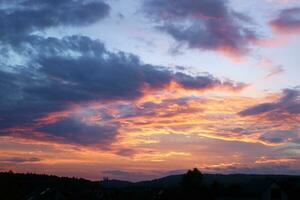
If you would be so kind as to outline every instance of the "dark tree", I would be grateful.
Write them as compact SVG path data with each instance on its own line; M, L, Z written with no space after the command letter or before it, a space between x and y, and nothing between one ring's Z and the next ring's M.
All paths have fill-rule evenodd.
M183 176L182 181L182 186L184 189L193 190L197 189L201 187L202 177L203 176L201 172L196 168L192 169L194 170L188 170L188 172Z

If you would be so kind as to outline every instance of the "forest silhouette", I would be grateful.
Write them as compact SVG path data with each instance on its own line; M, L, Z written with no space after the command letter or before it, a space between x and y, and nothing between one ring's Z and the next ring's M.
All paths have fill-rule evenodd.
M210 174L203 174L196 168L179 175L174 175L153 180L133 183L127 181L106 179L102 181L91 181L80 178L59 177L49 175L25 174L13 173L12 171L0 173L0 199L7 200L82 200L141 200L180 200L184 199L191 200L201 199L206 200L229 199L262 199L262 197L269 189L271 193L270 200L277 199L282 200L287 199L294 200L298 200L300 195L300 176L270 175L246 175L240 174L232 175ZM276 191L271 190L272 187L276 187Z

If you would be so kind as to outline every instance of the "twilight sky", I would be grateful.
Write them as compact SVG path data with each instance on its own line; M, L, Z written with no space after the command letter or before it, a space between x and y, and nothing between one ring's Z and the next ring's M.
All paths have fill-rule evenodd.
M30 172L82 177L95 180L105 176L136 181L184 172L188 168L198 167L202 172L217 173L241 173L300 174L300 20L300 1L293 0L130 0L0 0L0 171Z

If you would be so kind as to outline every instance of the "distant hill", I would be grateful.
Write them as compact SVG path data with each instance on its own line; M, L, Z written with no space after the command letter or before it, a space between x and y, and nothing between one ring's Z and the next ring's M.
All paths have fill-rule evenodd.
M300 176L278 175L263 175L241 174L230 174L226 175L220 174L203 174L203 183L206 185L210 185L216 181L224 186L228 186L234 184L245 184L253 180L257 181L268 180L280 181L288 179L299 179L300 181ZM119 180L108 180L100 182L103 187L110 188L115 188L138 187L145 187L156 188L175 187L179 185L182 179L183 173L179 175L172 175L152 180L136 182L132 182Z
M140 187L157 188L172 187L177 186L179 185L183 175L171 175L169 176L163 177L158 179L150 180L147 181L133 182L118 180L113 180L115 179L110 180L100 181L101 186L105 187L106 188L118 188L135 187L142 188Z
M100 185L106 188L123 188L132 187L136 184L135 183L128 181L120 180L112 179L110 180L106 180L100 181Z

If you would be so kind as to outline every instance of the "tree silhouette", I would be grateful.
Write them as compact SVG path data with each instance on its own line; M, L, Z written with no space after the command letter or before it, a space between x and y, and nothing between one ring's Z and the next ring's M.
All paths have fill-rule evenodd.
M189 171L185 174L184 175L182 179L182 183L181 184L184 189L192 190L200 188L202 180L202 176L203 176L201 172L196 168L192 169L194 170L187 170Z

